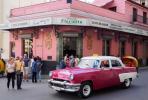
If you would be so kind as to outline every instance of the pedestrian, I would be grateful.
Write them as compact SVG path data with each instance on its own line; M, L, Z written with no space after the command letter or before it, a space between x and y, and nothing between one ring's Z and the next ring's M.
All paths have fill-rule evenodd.
M38 55L37 60L37 77L39 81L40 83L41 81L41 73L42 65L43 65L40 57Z
M74 67L75 60L73 55L72 55L68 58L70 58L70 67Z
M7 79L7 88L9 89L10 82L12 79L12 87L14 90L15 84L15 65L14 58L12 57L10 57L6 65L6 69Z
M25 71L24 74L24 81L25 79L28 83L28 79L29 69L29 63L30 59L28 58L27 54L24 54L24 59L23 57Z
M59 65L60 69L64 69L66 66L66 65L63 58L61 58L60 63Z
M2 58L0 54L0 73L3 77L3 75L5 71L5 62Z
M65 64L66 64L66 68L70 68L70 60L71 59L67 58Z
M21 88L21 87L23 75L24 69L24 63L23 58L21 58L17 57L15 64L16 62L16 69L17 83L17 88L18 90L23 88Z
M67 53L64 57L64 61L66 64L67 59L69 59L68 55Z
M74 64L75 68L78 64L80 60L79 59L77 55L75 57L75 64L74 62L75 66Z
M34 57L34 60L32 64L32 81L33 83L37 83L37 59L38 58Z

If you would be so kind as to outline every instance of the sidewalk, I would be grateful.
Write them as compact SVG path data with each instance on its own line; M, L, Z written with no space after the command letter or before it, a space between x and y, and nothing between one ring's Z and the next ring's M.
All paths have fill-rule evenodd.
M148 66L143 66L145 67L139 67L139 70L148 70Z

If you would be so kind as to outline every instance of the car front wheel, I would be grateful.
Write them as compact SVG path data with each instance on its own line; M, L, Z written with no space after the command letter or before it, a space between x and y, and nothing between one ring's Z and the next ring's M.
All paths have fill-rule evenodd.
M90 96L92 92L92 87L91 83L87 82L86 82L82 84L78 93L79 96L83 98L86 98Z

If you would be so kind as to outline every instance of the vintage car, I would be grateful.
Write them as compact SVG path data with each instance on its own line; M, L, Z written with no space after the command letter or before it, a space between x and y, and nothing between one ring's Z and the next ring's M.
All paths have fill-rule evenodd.
M54 89L58 92L66 91L67 92L74 92L78 93L78 95L84 98L86 98L90 96L92 92L93 91L98 89L105 88L117 85L121 85L122 87L126 88L130 87L131 83L131 81L137 77L137 72L135 67L129 67L124 65L120 58L115 57L111 56L92 56L88 57L82 57L77 67L72 68L68 68L55 70L50 72L48 82L50 87Z

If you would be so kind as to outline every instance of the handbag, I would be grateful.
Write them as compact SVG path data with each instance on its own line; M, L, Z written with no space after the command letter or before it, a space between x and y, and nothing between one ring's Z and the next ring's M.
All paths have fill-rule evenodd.
M18 70L17 69L16 74L21 74L21 72L22 71Z

